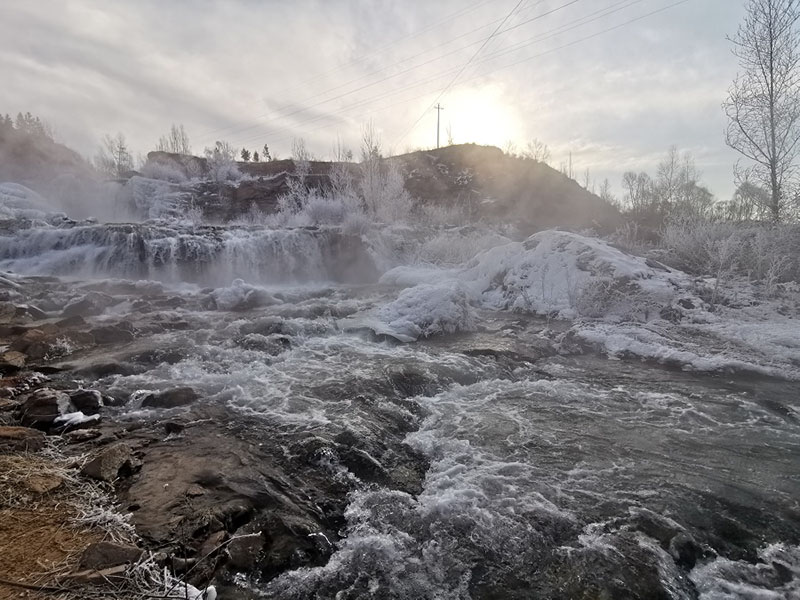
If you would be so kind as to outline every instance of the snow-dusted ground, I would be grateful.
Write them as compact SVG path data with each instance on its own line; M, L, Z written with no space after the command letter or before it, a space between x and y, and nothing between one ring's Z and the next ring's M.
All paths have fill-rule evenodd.
M800 320L798 316L800 294L794 285L783 285L782 296L770 299L760 298L752 286L740 286L732 302L725 298L726 289L717 290L717 300L711 305L713 281L700 280L656 262L628 254L598 239L560 231L543 231L522 242L505 244L483 251L460 267L440 268L434 266L398 267L385 273L380 282L405 288L399 297L363 322L405 341L438 333L472 329L475 321L470 310L453 310L453 297L463 297L474 307L489 310L507 310L573 320L573 325L562 340L562 349L568 353L572 344L595 347L611 357L634 356L689 370L706 371L743 371L800 380ZM446 322L448 326L427 328L424 324Z

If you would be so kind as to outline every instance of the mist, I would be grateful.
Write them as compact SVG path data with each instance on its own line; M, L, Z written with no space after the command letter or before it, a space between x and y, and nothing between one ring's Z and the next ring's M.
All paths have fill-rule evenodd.
M305 599L677 598L686 600L788 598L800 594L800 481L800 268L798 8L791 0L728 2L531 0L448 2L434 4L249 3L205 4L9 3L0 21L4 86L0 86L0 380L0 597L42 587L66 598ZM778 30L781 69L751 69L766 39ZM762 74L784 78L775 105L765 104Z

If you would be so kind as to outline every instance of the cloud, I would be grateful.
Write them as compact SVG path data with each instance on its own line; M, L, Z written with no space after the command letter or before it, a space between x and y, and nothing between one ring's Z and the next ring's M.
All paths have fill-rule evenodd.
M515 2L378 2L302 0L295 2L184 2L76 0L72 2L7 0L0 9L0 111L12 113L29 110L53 123L63 141L90 156L103 133L123 131L134 149L146 153L173 122L185 124L196 151L218 139L259 148L265 142L279 154L288 155L292 137L304 137L311 151L323 156L337 135L349 146L357 147L361 124L372 118L383 135L384 147L429 146L435 142L435 112L425 112L449 83L454 84L441 98L457 142L473 139L502 146L512 137L520 147L535 136L552 146L555 163L570 153L600 177L618 181L627 168L650 169L671 144L701 151L709 184L723 197L731 192L730 172L735 156L723 145L724 120L719 107L736 67L724 35L734 32L743 12L725 0L691 2L591 39L581 39L670 3L666 0L647 0L574 28L588 16L620 5L613 0L596 0L591 7L578 4L555 11L563 2L529 2L503 26L512 30L486 40ZM503 90L486 103L486 89Z

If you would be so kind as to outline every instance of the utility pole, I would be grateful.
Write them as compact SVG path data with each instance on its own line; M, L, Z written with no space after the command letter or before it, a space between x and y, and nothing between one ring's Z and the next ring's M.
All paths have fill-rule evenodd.
M438 103L437 104L434 108L437 110L437 137L436 135L437 142L437 146L436 144L437 150L440 146L440 111L445 109Z

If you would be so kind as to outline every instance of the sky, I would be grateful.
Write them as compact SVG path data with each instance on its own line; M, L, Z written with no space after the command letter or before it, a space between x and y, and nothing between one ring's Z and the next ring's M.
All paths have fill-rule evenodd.
M628 170L653 172L671 145L692 154L707 186L721 199L729 199L734 189L732 171L738 155L724 145L725 116L720 108L738 68L726 36L734 34L744 14L744 0L593 0L229 0L117 0L1 0L0 5L0 113L31 112L53 125L57 140L91 158L104 134L123 133L134 153L147 154L173 123L184 125L196 155L219 139L255 151L268 144L273 157L289 158L294 140L301 138L314 157L328 159L337 140L357 154L363 127L371 121L386 154L436 146L437 103L445 108L439 113L441 144L471 142L521 150L533 139L547 143L556 169L571 160L575 178L599 185L606 177L619 194L622 174Z

